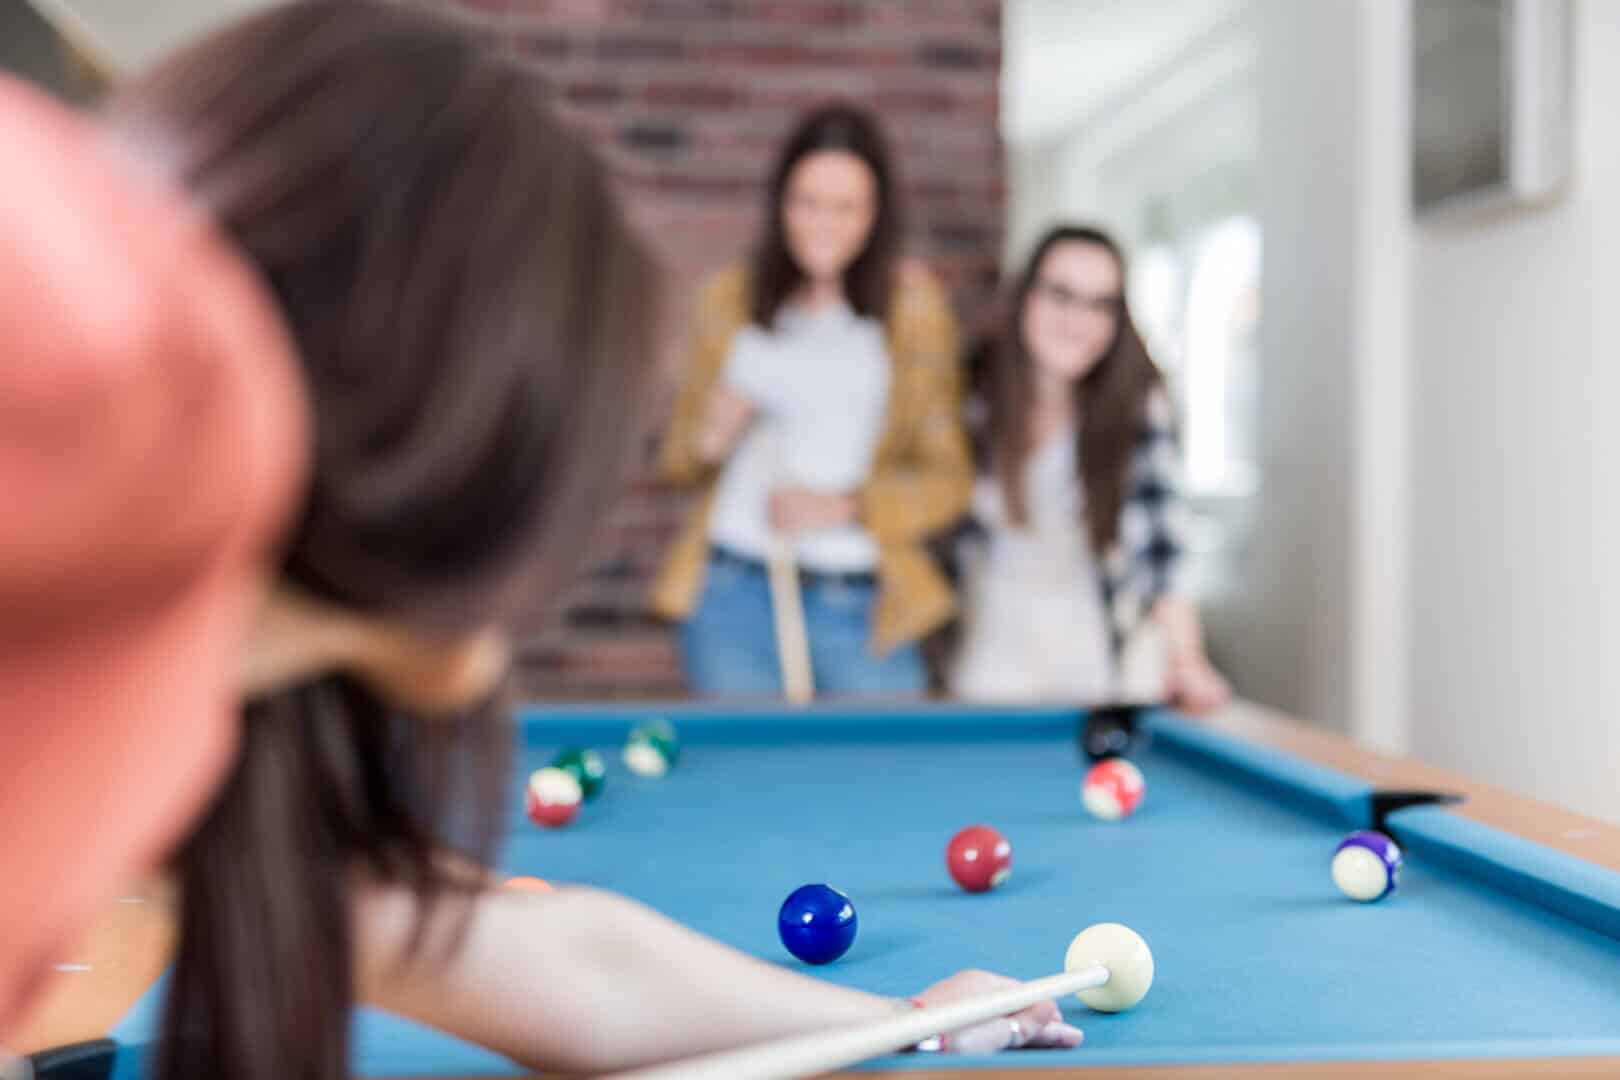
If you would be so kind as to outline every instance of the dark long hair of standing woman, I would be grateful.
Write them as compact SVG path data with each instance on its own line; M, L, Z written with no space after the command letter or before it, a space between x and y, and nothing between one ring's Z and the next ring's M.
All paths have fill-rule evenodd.
M1148 398L1164 381L1137 329L1123 295L1117 299L1116 337L1096 366L1074 385L1076 416L1080 417L1079 455L1087 531L1094 551L1101 559L1117 539L1133 451L1140 433ZM1089 226L1060 226L1044 234L1015 283L998 336L978 360L984 369L981 384L988 397L988 457L1005 499L1011 521L1021 525L1029 520L1023 470L1030 451L1028 422L1035 400L1035 362L1023 339L1022 320L1047 254L1063 244L1096 245L1113 256L1122 284L1127 279L1124 253L1108 233Z

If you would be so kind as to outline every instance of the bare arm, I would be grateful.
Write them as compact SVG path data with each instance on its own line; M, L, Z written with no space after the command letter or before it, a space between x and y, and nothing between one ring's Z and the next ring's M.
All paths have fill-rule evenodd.
M403 889L372 892L361 909L359 966L362 996L379 1005L504 1054L527 1067L590 1073L650 1063L832 1026L882 1018L906 1006L894 1000L828 984L752 958L687 929L634 902L594 890L574 888L546 894L493 891L480 895L465 943L444 965L430 946L445 941L455 915L447 909L429 936L430 951L404 968L399 965L415 919L416 903ZM1064 1025L1052 1002L1023 1013L1021 1041L1027 1045L1074 1045L1080 1034ZM976 1049L995 1050L1008 1045L1007 1024L1000 1021L975 1029ZM986 989L978 974L935 988L941 999Z
M1177 704L1195 713L1204 713L1223 706L1230 698L1230 687L1209 661L1206 653L1197 607L1190 598L1175 594L1166 594L1153 606L1152 617L1165 640L1170 698Z

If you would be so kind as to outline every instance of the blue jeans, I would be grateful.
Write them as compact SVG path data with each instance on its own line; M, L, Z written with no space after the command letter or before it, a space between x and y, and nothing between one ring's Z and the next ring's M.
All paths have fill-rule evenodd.
M679 634L687 685L698 695L731 696L781 696L783 692L767 572L765 566L719 551L711 555L702 597ZM868 648L877 587L871 579L801 574L801 593L816 695L921 695L928 684L921 648L912 643L878 657Z

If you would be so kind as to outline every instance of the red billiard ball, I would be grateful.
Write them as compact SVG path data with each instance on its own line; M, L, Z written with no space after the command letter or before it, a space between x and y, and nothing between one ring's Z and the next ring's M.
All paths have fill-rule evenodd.
M1145 781L1141 771L1124 758L1111 758L1098 763L1087 773L1082 790L1083 801L1086 808L1094 817L1107 821L1116 821L1130 816L1138 808L1145 791Z
M1011 873L1011 844L997 831L989 826L975 825L960 830L949 842L946 854L946 863L951 876L961 888L970 893L986 892L1002 884Z
M529 778L526 796L526 811L530 819L541 826L552 828L562 827L572 822L578 814L583 797L581 785L575 776L561 768L547 767L535 771Z

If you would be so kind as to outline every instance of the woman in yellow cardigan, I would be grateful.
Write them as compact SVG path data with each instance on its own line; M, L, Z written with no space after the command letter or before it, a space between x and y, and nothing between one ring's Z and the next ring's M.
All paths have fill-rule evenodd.
M691 688L702 694L768 695L782 692L765 561L773 531L789 537L797 558L811 663L818 690L835 695L920 693L927 684L919 640L954 614L954 594L921 546L926 537L959 519L971 495L973 468L960 423L957 331L945 294L928 272L899 258L902 217L883 139L870 115L853 107L829 106L809 114L788 140L771 175L762 235L750 265L725 271L708 285L699 307L696 346L663 448L662 469L668 480L701 487L705 495L665 564L653 597L656 611L681 623L683 661Z

